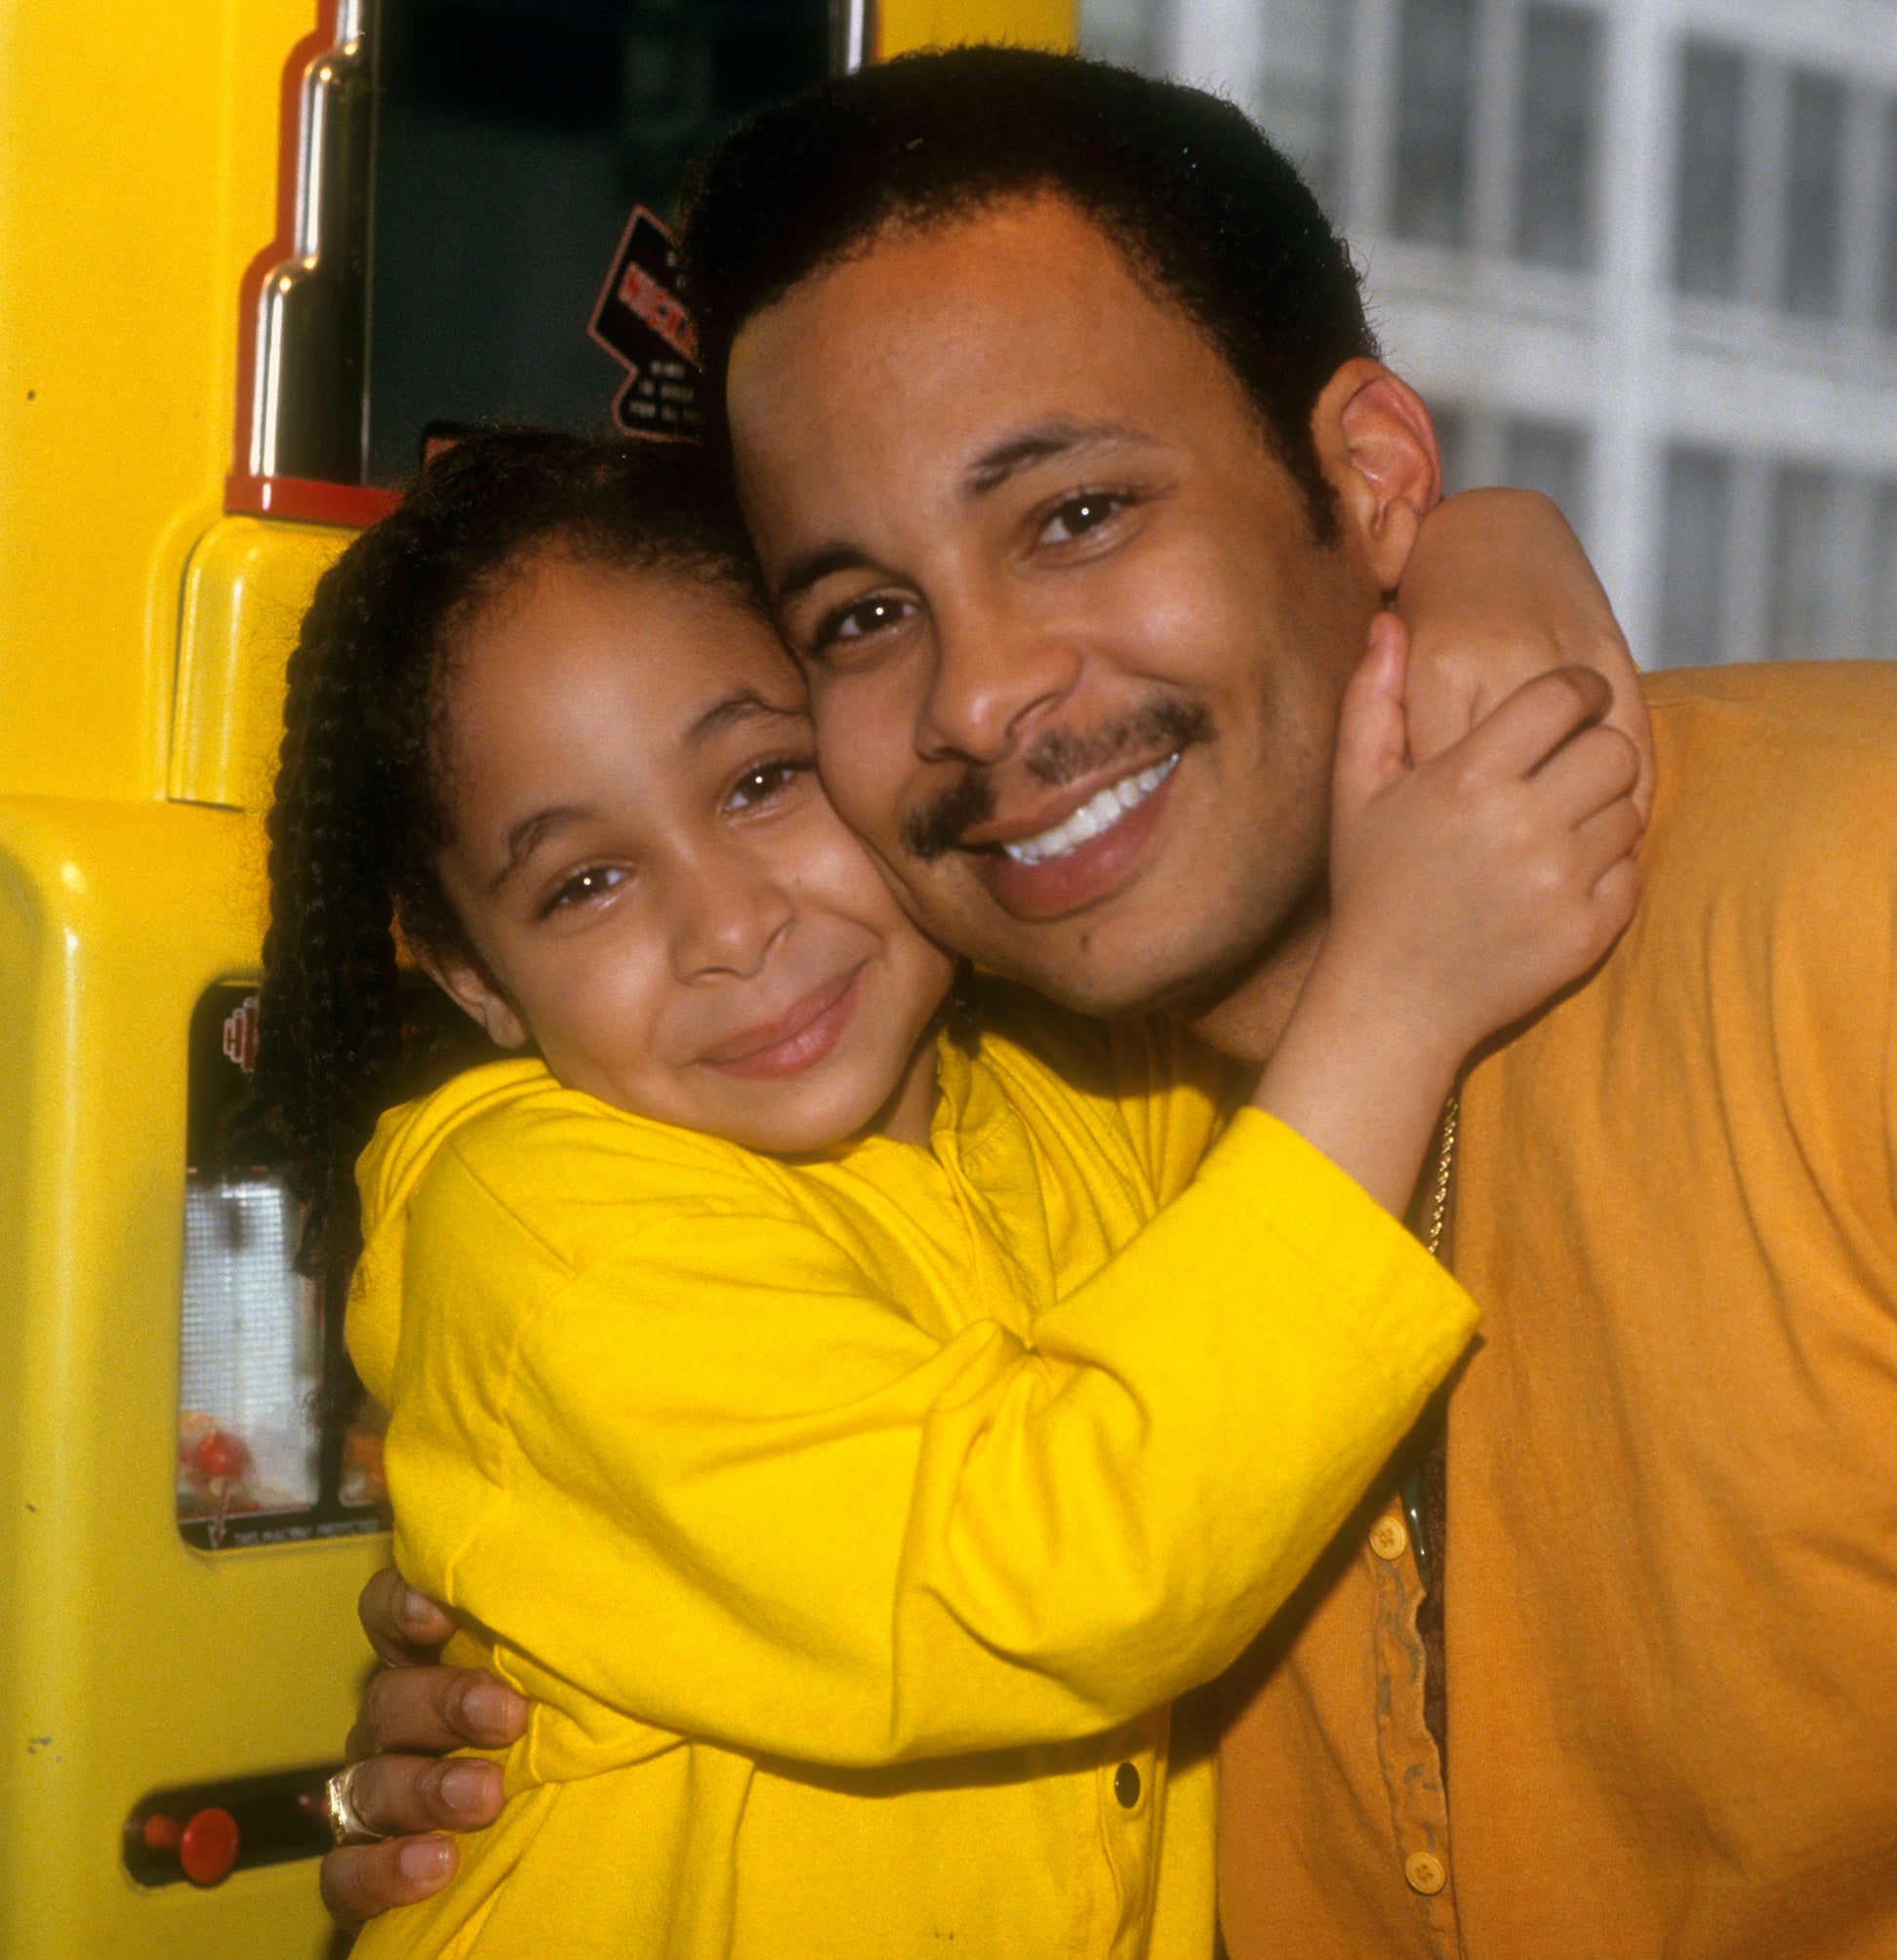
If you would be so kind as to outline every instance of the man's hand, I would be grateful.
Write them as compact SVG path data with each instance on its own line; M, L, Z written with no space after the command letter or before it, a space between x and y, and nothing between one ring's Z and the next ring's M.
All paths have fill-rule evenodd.
M1600 723L1629 739L1640 762L1633 802L1643 820L1650 812L1654 775L1653 737L1635 663L1608 600L1582 547L1555 504L1536 492L1499 489L1465 492L1442 501L1423 522L1394 604L1411 636L1407 707L1410 752L1419 765L1448 749L1528 681L1560 668L1587 667L1608 682L1613 701Z
M361 1763L350 1787L354 1806L368 1827L390 1834L382 1842L339 1848L322 1860L321 1889L326 1906L341 1926L354 1928L393 1906L416 1902L442 1889L457 1867L456 1847L439 1832L479 1830L494 1821L503 1804L500 1767L475 1758L438 1759L455 1748L504 1746L523 1734L528 1706L521 1697L483 1671L436 1665L440 1646L454 1629L449 1614L407 1585L391 1566L376 1574L364 1588L357 1607L364 1629L385 1667L372 1678L346 1749L350 1761Z

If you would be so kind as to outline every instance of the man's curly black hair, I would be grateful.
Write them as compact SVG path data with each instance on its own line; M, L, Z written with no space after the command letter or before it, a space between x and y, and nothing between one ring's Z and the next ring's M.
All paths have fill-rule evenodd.
M525 430L499 430L468 436L426 468L399 507L355 540L320 580L290 661L280 766L268 820L270 920L264 945L259 1054L242 1134L275 1160L307 1213L299 1264L320 1275L345 1272L359 1247L353 1165L383 1108L423 1088L443 1060L465 1061L470 1022L403 980L400 946L465 955L466 946L434 866L447 835L439 740L443 688L459 629L531 561L552 551L585 562L670 573L712 585L762 611L751 555L693 451Z
M1320 542L1336 537L1335 503L1319 466L1309 422L1319 392L1344 362L1377 352L1350 252L1292 165L1239 109L1211 95L1075 57L985 45L916 54L831 80L756 113L724 140L687 188L681 248L682 281L697 321L715 427L732 340L747 319L812 274L867 248L886 226L948 220L1000 200L1051 191L1070 200L1112 239L1137 274L1205 331L1250 396L1280 457L1304 492Z

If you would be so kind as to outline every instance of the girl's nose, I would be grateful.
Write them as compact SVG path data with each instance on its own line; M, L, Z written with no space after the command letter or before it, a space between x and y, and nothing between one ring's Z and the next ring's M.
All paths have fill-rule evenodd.
M757 975L776 943L787 933L796 915L795 901L782 879L741 850L730 850L704 855L680 869L674 880L672 956L675 977L685 984L725 978L747 979Z

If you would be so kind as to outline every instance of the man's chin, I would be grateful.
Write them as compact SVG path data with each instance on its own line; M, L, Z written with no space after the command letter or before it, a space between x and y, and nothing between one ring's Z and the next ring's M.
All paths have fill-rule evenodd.
M918 920L938 940L965 951L979 968L1028 987L1069 1010L1108 1020L1158 1014L1195 1023L1218 1012L1229 996L1248 990L1315 906L1321 915L1321 880L1293 892L1274 888L1277 882L1240 872L1229 878L1141 877L1113 900L1070 915L1039 921L1017 919L998 906L978 878L959 881L953 903Z
M1119 933L1113 921L1074 918L1035 926L1010 920L1010 931L984 933L973 955L977 967L1027 987L1070 1011L1106 1020L1138 1017L1200 998L1230 967L1230 949L1190 946L1177 929ZM963 943L975 944L977 936L960 934Z

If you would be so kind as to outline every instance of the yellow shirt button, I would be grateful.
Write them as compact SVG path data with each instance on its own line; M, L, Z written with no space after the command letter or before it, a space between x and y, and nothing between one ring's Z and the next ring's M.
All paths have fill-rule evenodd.
M1408 1543L1407 1534L1401 1521L1393 1515L1388 1515L1378 1520L1369 1534L1369 1543L1376 1555L1387 1561L1392 1561L1401 1556Z
M1422 1895L1431 1896L1440 1893L1446 1881L1445 1868L1441 1860L1430 1854L1421 1852L1410 1855L1405 1860L1404 1873L1407 1881L1413 1890Z

